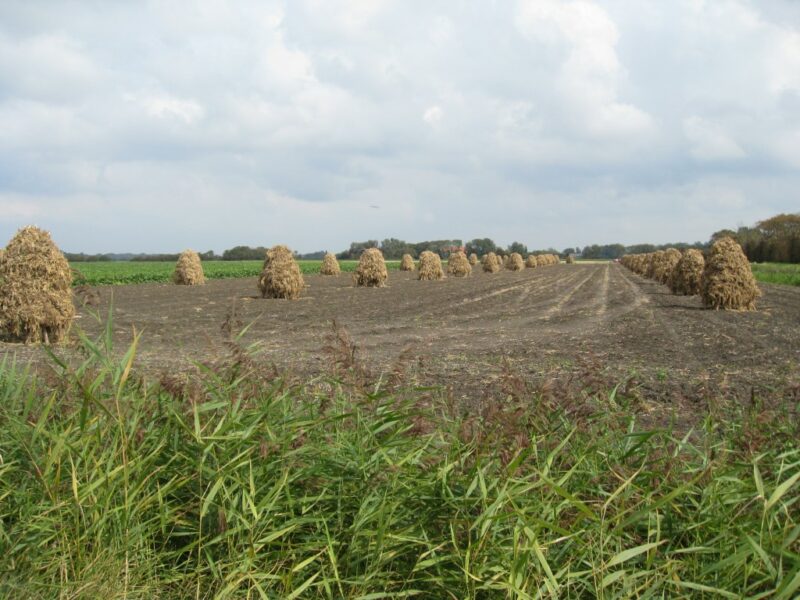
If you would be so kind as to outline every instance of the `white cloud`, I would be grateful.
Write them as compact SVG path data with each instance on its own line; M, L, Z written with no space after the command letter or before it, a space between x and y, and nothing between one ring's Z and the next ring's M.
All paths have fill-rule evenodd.
M772 150L777 157L786 164L795 169L800 170L800 126L797 129L785 131L777 135L772 142Z
M768 61L770 88L773 93L780 93L786 91L800 92L800 32L788 30L781 28L771 28L776 30L772 43L771 54Z
M556 85L578 127L598 136L620 136L644 135L650 132L654 125L651 117L644 111L630 103L623 102L618 99L620 83L626 76L616 51L619 35L617 27L606 11L594 3L580 0L565 2L554 0L520 0L516 24L530 39L552 46L566 45L565 56L560 65Z
M312 63L306 54L299 50L287 48L282 36L278 36L265 52L265 65L267 79L277 82L284 86L292 88L314 81Z
M691 146L690 153L695 159L708 161L737 159L745 156L744 150L718 125L697 116L692 116L684 120L683 129L685 135Z
M428 124L435 127L440 123L443 117L443 110L438 106L429 106L423 114L423 120Z
M43 213L41 207L30 201L30 198L9 194L0 194L0 221L13 224L21 220L29 221L38 217Z
M0 30L0 84L12 82L17 90L24 93L27 99L62 102L84 95L98 84L101 77L101 72L77 41L63 34L46 32L20 39L5 35Z
M139 98L128 94L127 98L140 104L149 116L165 119L178 119L190 124L203 117L204 111L201 105L194 101L189 99L183 99L165 94L157 94L153 95L145 95Z
M368 26L373 19L390 4L390 0L302 0L308 11L318 15L329 23L349 33L353 33Z
M97 4L0 3L0 239L31 218L43 221L70 249L92 251L135 250L165 251L184 246L224 248L241 243L283 241L300 250L339 249L355 239L399 237L408 239L489 236L504 244L516 239L537 247L602 242L704 238L713 230L795 209L800 172L800 13L784 0L747 1L643 0L633 8L627 0L524 0L453 5L379 0L244 0L233 4L210 0L187 9L181 3Z

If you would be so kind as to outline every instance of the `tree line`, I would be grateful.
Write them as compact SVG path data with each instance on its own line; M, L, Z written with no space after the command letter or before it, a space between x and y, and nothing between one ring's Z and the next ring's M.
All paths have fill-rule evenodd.
M397 260L407 253L416 259L424 251L432 251L445 259L453 252L463 249L468 255L472 253L482 256L490 252L509 254L516 252L524 257L530 254L555 254L564 257L571 255L586 259L617 259L627 254L643 254L672 247L681 250L692 248L706 250L711 243L724 236L733 237L741 244L749 260L756 262L785 262L800 263L800 213L794 214L780 214L760 222L751 227L740 227L736 230L724 229L714 233L709 242L624 245L619 243L603 245L594 244L583 247L569 247L560 251L553 248L529 249L525 243L515 241L505 247L497 244L491 238L475 238L464 243L461 239L430 240L419 242L409 242L395 238L352 242L348 248L336 254L339 260L358 259L366 248L379 248L388 260ZM179 254L100 254L64 253L70 262L125 260L138 261L176 261ZM211 250L200 254L203 261L219 260L228 261L251 260L263 260L267 249L263 246L254 247L238 245L218 255ZM294 255L299 259L321 259L325 253L324 249L314 252Z
M755 262L800 263L800 213L794 214L780 214L757 223L753 227L742 226L735 231L728 229L721 230L712 234L712 241L727 236L733 237L742 247L749 260Z

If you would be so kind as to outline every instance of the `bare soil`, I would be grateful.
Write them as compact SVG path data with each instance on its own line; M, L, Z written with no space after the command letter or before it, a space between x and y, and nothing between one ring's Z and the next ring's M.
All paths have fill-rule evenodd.
M387 288L355 288L348 274L337 277L306 276L307 289L299 301L260 299L255 278L215 280L198 287L152 284L94 288L96 307L80 307L77 325L93 337L104 325L92 316L93 311L104 317L112 304L115 345L121 349L131 342L133 330L143 333L136 363L150 370L174 371L198 361L211 361L227 353L230 335L249 325L241 340L244 344L258 343L265 359L296 374L329 372L331 357L323 350L329 343L334 320L350 334L361 359L376 378L401 370L412 384L448 386L454 397L469 401L483 396L510 375L540 385L558 373L611 382L632 381L644 401L660 404L662 409L690 404L723 388L741 395L744 400L757 394L797 394L800 369L800 288L765 285L756 313L718 312L703 309L698 298L673 296L666 287L634 275L616 263L563 265L492 274L475 271L472 277L418 282L414 273L392 272ZM39 361L43 354L39 348L0 343L0 353L16 352L24 360Z

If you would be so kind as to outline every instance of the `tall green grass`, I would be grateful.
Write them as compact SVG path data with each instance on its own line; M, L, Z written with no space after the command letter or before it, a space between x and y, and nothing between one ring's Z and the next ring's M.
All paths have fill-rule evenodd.
M377 384L362 388L325 377L292 386L243 352L224 368L199 367L200 374L186 379L175 373L155 381L135 373L135 343L121 359L112 357L110 328L105 340L82 340L83 361L71 367L53 357L56 375L42 381L9 359L0 364L0 596L11 598L600 598L795 598L800 591L800 458L796 417L751 408L709 414L699 430L678 435L669 429L641 431L625 399L616 390L582 399L491 397L480 410L462 411L434 389L405 389L390 393Z
M800 286L800 264L772 263L761 263L752 265L753 272L757 280L761 282L797 286Z

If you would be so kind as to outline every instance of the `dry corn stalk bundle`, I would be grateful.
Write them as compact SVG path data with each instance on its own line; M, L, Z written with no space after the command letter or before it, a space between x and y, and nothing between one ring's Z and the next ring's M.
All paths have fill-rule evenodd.
M646 254L634 254L632 255L627 255L623 256L621 260L621 264L630 270L635 273L641 274L642 269L642 265L644 265L646 258Z
M341 272L339 263L336 257L333 253L327 252L323 258L320 270L320 275L331 276L338 276Z
M190 249L186 249L179 255L172 278L173 282L178 285L187 285L191 286L205 284L205 278L200 257L198 253Z
M634 273L638 272L637 265L639 263L641 255L635 254L637 255L625 255L621 260L621 264Z
M267 251L261 275L259 279L259 288L263 298L298 299L304 287L304 279L291 250L286 245L276 245Z
M526 259L525 264L526 268L535 268L538 266L538 262L536 256L534 255L529 255Z
M558 263L559 259L553 254L548 253L544 254L538 256L537 261L540 266L551 266Z
M404 254L402 257L400 267L400 271L414 271L416 268L414 261L410 254Z
M730 237L725 237L714 243L705 262L702 284L702 299L705 306L710 308L732 310L756 310L756 300L761 294L751 270L750 264L740 245Z
M675 267L682 257L681 252L674 248L669 248L663 252L654 267L654 279L660 283L668 285Z
M525 266L522 256L518 253L514 252L515 253L510 254L506 264L506 268L511 271L519 271L524 270Z
M418 278L420 280L439 280L444 278L444 272L443 270L440 256L436 253L429 251L424 251L419 255Z
M649 263L647 268L646 277L651 279L655 279L657 271L664 255L664 251L660 250L650 254L650 258Z
M670 287L673 293L677 295L698 295L701 291L702 278L705 265L705 260L702 253L698 250L694 249L688 249L683 254L680 260L676 266L670 279Z
M634 264L634 269L637 274L641 276L646 277L652 258L652 253L645 253L637 256L636 262Z
M483 272L490 273L496 273L500 270L499 259L497 255L493 252L489 252L483 257L482 264L482 268Z
M472 266L469 260L463 252L456 252L450 254L448 258L448 266L447 268L448 274L458 277L465 277L471 275L472 271Z
M383 256L380 250L376 248L367 248L362 254L353 277L355 285L362 287L383 287L388 279L388 274Z
M566 261L565 259L566 264L575 264L576 260L575 261L575 257L573 254L569 254L568 256L567 254Z
M19 230L6 246L0 265L0 327L5 335L26 342L57 342L65 336L75 315L72 287L72 272L66 259L54 243L48 233L36 227L28 226Z
M476 253L471 253L469 256L469 262L471 266L473 266L477 265L479 261L478 257Z

